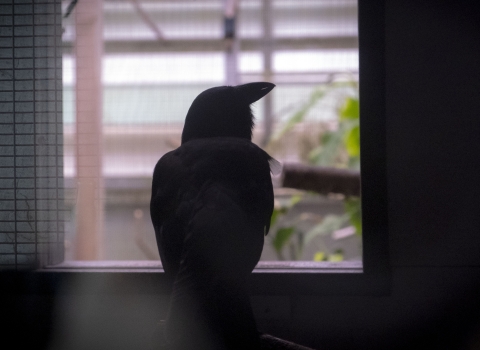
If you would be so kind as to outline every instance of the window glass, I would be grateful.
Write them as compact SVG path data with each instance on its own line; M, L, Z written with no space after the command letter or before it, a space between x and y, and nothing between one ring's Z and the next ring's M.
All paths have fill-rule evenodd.
M151 177L155 164L162 155L179 146L184 118L193 99L202 91L213 86L238 84L256 81L272 81L277 87L252 107L256 118L254 141L284 165L284 170L308 171L320 178L321 194L299 185L293 171L288 186L284 186L282 176L273 176L276 201L271 231L266 238L262 260L341 261L361 261L361 231L359 189L359 123L357 2L353 0L257 0L229 1L214 0L194 1L143 0L131 2L104 0L96 13L94 7L82 12L81 1L63 21L63 95L65 202L67 211L65 256L67 260L159 260L149 212ZM343 175L350 179L355 186L338 184ZM84 20L88 15L97 17L97 22ZM63 3L63 13L67 13L68 2ZM227 14L234 20L225 20Z

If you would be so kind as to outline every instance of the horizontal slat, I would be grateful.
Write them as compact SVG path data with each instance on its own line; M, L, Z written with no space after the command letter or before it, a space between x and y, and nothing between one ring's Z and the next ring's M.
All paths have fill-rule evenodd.
M131 40L105 41L105 54L118 53L147 53L170 52L207 52L224 51L226 48L226 42L222 39L195 39L191 40L166 40L162 41L148 40ZM271 49L281 51L288 50L292 51L299 50L311 50L330 49L334 50L343 49L358 49L358 37L353 35L351 36L346 36L299 38L281 38L273 40ZM241 51L262 51L266 42L262 39L240 39ZM72 54L72 42L64 42L63 46L64 54Z

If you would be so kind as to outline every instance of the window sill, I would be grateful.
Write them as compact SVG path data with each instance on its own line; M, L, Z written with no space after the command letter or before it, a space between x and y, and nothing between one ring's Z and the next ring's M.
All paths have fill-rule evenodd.
M163 269L160 261L142 260L136 261L66 261L60 264L47 266L41 271L60 272L131 272L154 273L163 273ZM359 273L363 273L363 269L362 262L320 262L298 261L279 261L265 262L261 261L257 266L253 272L254 274L271 273Z
M363 272L362 262L341 262L337 263L319 262L260 262L250 278L248 287L251 295L350 295L354 296L365 295L388 295L390 291L390 281L389 276L370 275ZM108 294L169 294L169 287L159 261L71 261L50 266L34 271L36 275L46 282L42 284L51 292L72 293L90 293L94 291L83 288L76 289L72 286L83 284L94 286L95 293Z

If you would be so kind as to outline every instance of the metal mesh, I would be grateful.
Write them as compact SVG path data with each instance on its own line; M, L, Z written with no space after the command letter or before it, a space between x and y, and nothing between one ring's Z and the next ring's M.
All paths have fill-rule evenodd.
M63 213L63 150L62 101L61 5L58 0L45 1L31 0L2 0L0 6L0 269L19 269L61 262L63 258L64 224Z

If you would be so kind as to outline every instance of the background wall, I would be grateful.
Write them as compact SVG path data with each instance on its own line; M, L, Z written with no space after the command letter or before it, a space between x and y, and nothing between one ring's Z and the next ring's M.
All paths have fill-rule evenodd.
M415 348L438 349L480 348L480 238L480 189L478 172L480 163L480 120L477 107L480 96L480 10L473 1L386 1L386 74L387 150L390 254L393 271L392 295L388 297L300 297L292 302L292 339L327 349L360 348L371 349Z
M480 91L480 22L478 9L474 1L392 1L386 1L386 45L389 208L389 231L392 272L392 292L390 296L287 297L268 297L275 307L268 317L259 315L259 326L263 331L320 349L385 349L410 348L439 349L480 349L480 200L479 167L480 145L480 120L478 110ZM35 318L44 327L37 339L47 344L44 329L51 329L52 348L138 348L147 347L157 316L165 311L165 302L156 297L139 293L128 296L95 294L109 282L104 280L104 285L80 286L90 292L61 295L51 302L54 312L48 319L40 317L51 299L25 295L16 299L18 306L15 321L27 331L35 330ZM29 323L24 323L22 316L28 316ZM254 302L263 298L257 295Z

